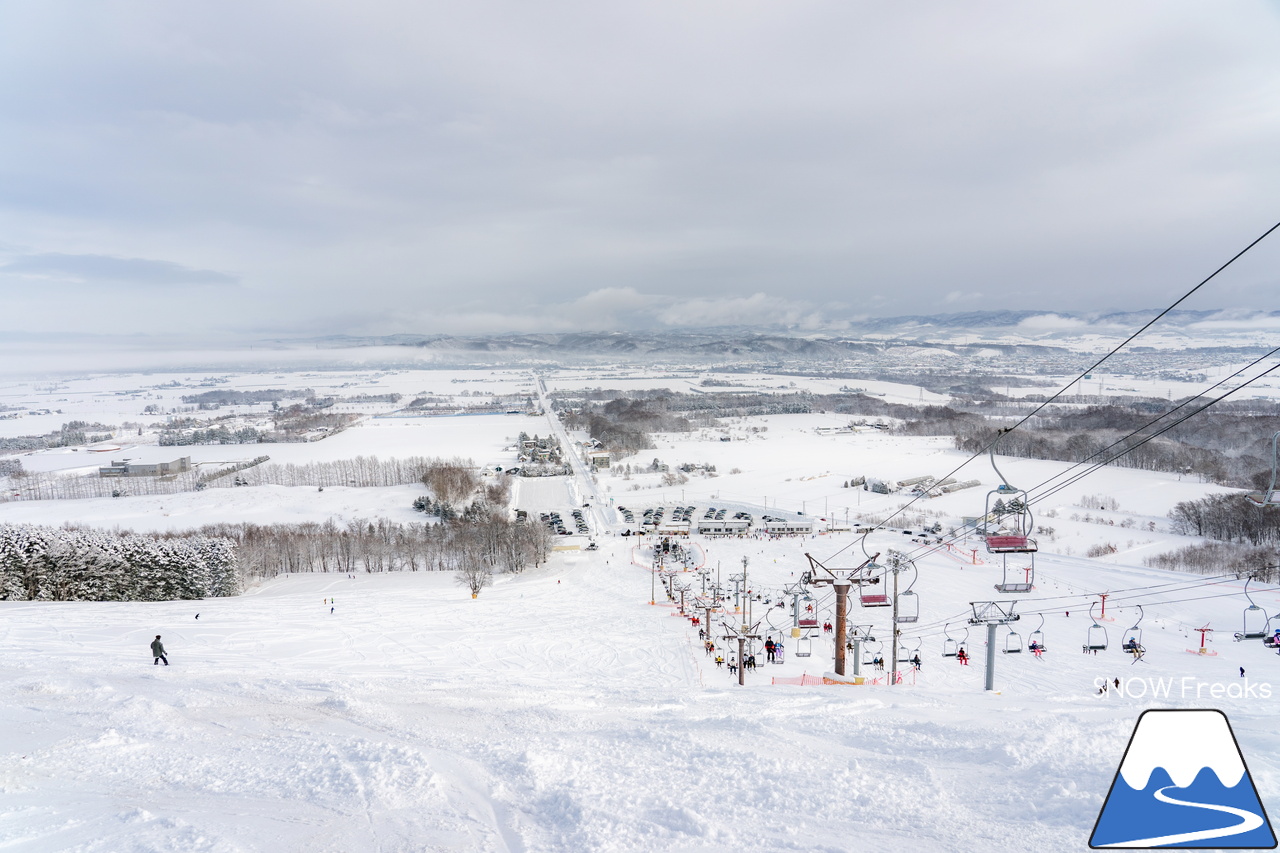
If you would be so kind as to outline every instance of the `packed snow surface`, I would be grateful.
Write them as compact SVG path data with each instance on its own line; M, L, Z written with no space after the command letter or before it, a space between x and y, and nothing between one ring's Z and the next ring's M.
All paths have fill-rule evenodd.
M795 687L770 683L775 676L819 675L833 666L831 642L818 637L811 659L794 657L749 673L744 688L703 653L694 628L654 586L646 554L629 537L605 536L597 552L556 552L549 564L501 580L474 600L442 573L276 577L239 598L167 603L0 603L5 656L0 669L0 788L6 807L0 822L0 848L25 851L814 850L1074 851L1083 849L1139 713L1147 707L1221 708L1229 715L1265 804L1280 788L1272 677L1280 660L1258 642L1232 643L1229 634L1244 605L1238 582L1044 556L1037 588L1017 609L1045 612L1046 655L997 653L997 692L983 692L984 629L969 629L970 667L941 656L944 624L959 637L970 599L990 598L995 567L944 554L920 555L921 623L904 627L904 644L920 647L924 665L901 685ZM701 541L706 565L727 575L748 556L752 588L770 598L806 566L803 550L839 565L858 548L847 535L791 539ZM1096 655L1080 653L1090 621L1075 595L1110 588L1111 649ZM1138 596L1148 602L1142 663L1117 650ZM758 601L749 616L766 630L790 628L787 611ZM1215 658L1188 654L1206 620L1218 627ZM887 638L886 610L854 608L851 621L872 623ZM173 665L153 666L148 643L161 633ZM1103 677L1124 679L1125 691L1096 692ZM820 618L830 615L830 594L814 598ZM1276 592L1253 596L1270 611L1278 608ZM1015 623L1023 643L1040 618ZM1152 697L1155 678L1172 684L1167 696Z

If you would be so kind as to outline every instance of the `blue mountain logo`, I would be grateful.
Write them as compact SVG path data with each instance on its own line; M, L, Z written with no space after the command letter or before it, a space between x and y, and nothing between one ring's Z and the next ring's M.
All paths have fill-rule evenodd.
M1225 714L1215 710L1147 710L1139 718L1088 845L1093 849L1142 848L1212 849L1274 849L1278 844Z

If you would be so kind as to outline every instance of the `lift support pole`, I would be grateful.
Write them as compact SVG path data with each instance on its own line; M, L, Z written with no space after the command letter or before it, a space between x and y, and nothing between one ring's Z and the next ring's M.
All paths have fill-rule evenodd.
M1003 626L1020 619L1020 615L1013 613L1015 601L989 601L987 602L971 602L973 616L968 620L970 625L985 625L987 629L987 650L986 659L985 690L994 691L995 680L996 630L997 626Z
M990 691L994 691L996 643L997 625L999 623L991 622L987 624L987 646L986 657L985 690Z
M854 584L860 586L866 583L875 583L880 580L869 576L868 568L874 565L874 557L870 557L860 565L854 568L829 569L806 552L806 557L810 563L810 571L806 573L807 583L815 586L822 585L832 585L836 594L836 628L834 666L837 675L845 675L846 650L847 602L848 593Z

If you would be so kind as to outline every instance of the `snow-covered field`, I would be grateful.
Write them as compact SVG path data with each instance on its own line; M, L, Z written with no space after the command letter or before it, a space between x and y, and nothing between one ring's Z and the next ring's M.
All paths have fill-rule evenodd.
M1228 714L1264 804L1280 797L1280 659L1256 641L1232 643L1247 604L1240 582L1142 568L1143 556L1192 542L1166 531L1169 507L1218 489L1173 475L1106 468L1036 508L1043 533L1032 594L996 595L1000 567L973 542L933 552L893 529L869 536L868 552L898 549L917 557L920 622L901 625L906 648L919 648L924 667L897 685L817 686L771 683L832 669L833 643L820 635L803 659L778 596L816 558L836 567L861 563L863 549L849 532L788 539L693 539L698 562L725 581L747 561L751 620L788 643L785 664L762 664L741 688L703 652L696 630L655 587L648 555L607 509L594 516L600 551L554 551L548 564L500 580L475 600L443 574L297 575L269 580L235 599L140 604L0 602L0 851L512 851L785 850L1074 851L1084 849L1137 717L1146 708L1219 708ZM746 418L715 431L670 435L623 465L714 463L717 475L663 487L658 474L610 471L588 486L563 478L519 481L512 503L534 511L574 505L593 493L602 505L728 507L849 523L894 511L908 499L842 487L858 474L892 478L948 473L963 460L946 439L898 439L876 432L819 434L839 420L817 414ZM410 504L422 486L361 489L257 487L156 496L0 503L0 522L77 523L142 530L189 529L212 521L415 520ZM266 446L274 461L313 461L355 456L470 456L480 463L509 464L506 447L518 431L551 432L546 418L497 416L369 420L321 443ZM1023 618L996 637L1025 651L996 655L996 692L983 692L985 630L968 628L969 667L942 656L944 639L964 636L970 601L1015 599ZM527 373L407 371L376 380L400 393L480 387L450 380L488 380L504 394L531 387ZM979 512L996 475L981 459L957 474L983 484L911 507L947 527ZM140 382L136 376L89 378L75 418L121 420L147 401L103 407ZM1062 470L1057 463L1009 460L1000 465L1016 484L1028 489ZM1082 654L1098 593L1107 593L1108 651ZM28 470L58 470L73 452L63 449L20 456ZM1118 647L1140 615L1147 656L1135 664ZM850 618L887 640L887 610L854 608ZM322 377L272 373L260 387L317 387ZM373 394L371 376L354 372L329 383ZM1249 589L1267 615L1280 612L1280 591ZM147 645L162 634L173 666L152 666ZM260 453L260 445L180 449L182 453ZM1041 622L1048 653L1037 659L1024 646ZM832 618L832 595L818 591L812 601L819 619ZM1117 510L1086 510L1087 495L1112 496ZM1207 623L1213 656L1190 655ZM1101 542L1117 546L1103 561L1079 556ZM905 387L880 389L911 403L922 394ZM704 580L692 571L677 578L697 592ZM1122 678L1122 688L1097 693L1103 679Z
M982 692L982 638L970 632L971 667L941 657L942 621L959 637L968 600L990 597L994 570L943 556L921 558L919 629L923 668L910 685L772 686L770 678L831 669L831 643L818 641L813 657L759 668L742 689L701 652L694 628L668 605L649 606L651 579L623 537L609 537L599 553L557 553L549 565L504 580L474 601L444 575L294 576L275 579L237 599L151 604L5 604L0 693L4 849L113 851L712 850L1002 850L1082 850L1138 714L1147 707L1219 707L1229 715L1265 804L1280 794L1280 736L1274 727L1280 660L1258 644L1229 641L1244 604L1239 584L1046 557L1038 590L1017 608L1045 611L1046 656L997 654L997 694ZM852 540L820 536L809 540L707 542L707 560L735 567L747 555L754 588L769 597L802 566L802 547L825 559ZM1095 657L1079 652L1089 626L1083 592L1112 589L1111 649ZM1116 648L1144 601L1146 660L1135 665ZM1187 654L1205 621L1219 628L1212 658ZM1095 679L1120 677L1137 696L1097 695ZM152 667L147 644L162 633L173 665ZM1174 679L1170 698L1152 699L1147 679ZM1240 665L1255 696L1211 698L1212 690L1241 690ZM854 611L853 620L888 628L882 611ZM1254 597L1270 612L1280 605L1275 591ZM1024 639L1040 620L1030 615L1015 626Z

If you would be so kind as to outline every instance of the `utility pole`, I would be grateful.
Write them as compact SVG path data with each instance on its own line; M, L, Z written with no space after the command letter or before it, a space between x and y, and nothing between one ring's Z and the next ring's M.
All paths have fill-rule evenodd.
M828 568L806 552L811 568L807 573L809 585L830 585L835 589L836 599L835 672L839 675L845 675L846 652L847 606L848 591L854 586L880 582L878 577L873 577L870 573L875 564L875 557L870 557L860 565L854 568Z

